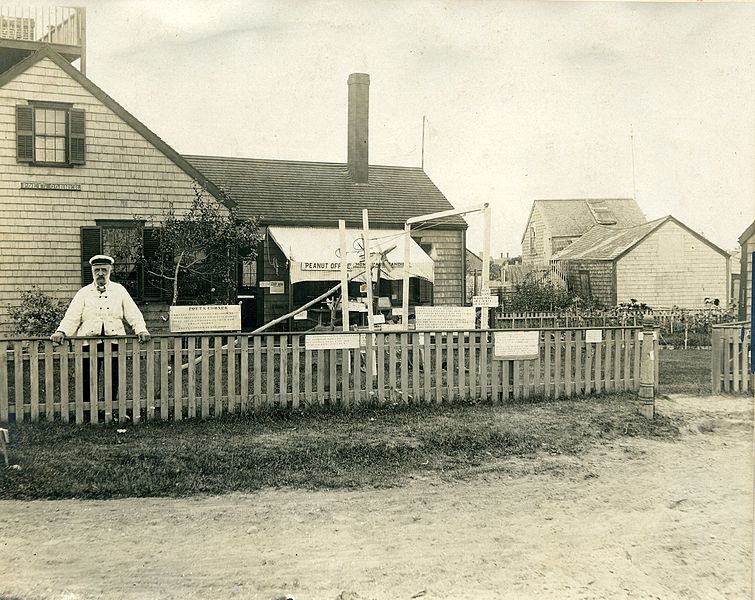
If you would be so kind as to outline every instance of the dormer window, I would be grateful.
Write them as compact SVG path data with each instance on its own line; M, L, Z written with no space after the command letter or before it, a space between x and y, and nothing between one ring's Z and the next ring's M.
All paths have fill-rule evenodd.
M51 166L61 166L85 164L85 110L71 108L70 104L39 102L33 102L27 105L16 105L16 123L17 161L34 165Z

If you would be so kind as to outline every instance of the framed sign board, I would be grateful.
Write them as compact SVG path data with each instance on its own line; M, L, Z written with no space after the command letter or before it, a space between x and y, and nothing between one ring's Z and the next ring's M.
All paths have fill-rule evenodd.
M501 360L526 360L535 359L539 357L540 331L500 331L494 332L494 358Z
M358 333L334 333L332 334L310 334L305 336L305 350L349 349L355 349L360 347L360 337Z
M421 330L475 330L475 307L433 306L415 306L415 317L416 329Z
M169 327L171 333L204 332L229 331L241 331L241 305L235 304L233 305L207 305L185 306L170 306L169 311Z

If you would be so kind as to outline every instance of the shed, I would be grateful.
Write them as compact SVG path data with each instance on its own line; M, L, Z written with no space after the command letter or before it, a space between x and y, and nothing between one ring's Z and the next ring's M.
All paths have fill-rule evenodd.
M725 304L728 295L729 254L672 216L662 218L630 228L619 230L596 224L579 239L553 257L553 261L566 276L570 288L583 298L590 298L608 307L633 300L656 307L698 308L716 300Z
M598 198L594 199L537 199L533 203L522 238L522 262L524 266L547 268L552 257L584 234L596 225L617 229L632 227L645 223L646 219L636 201L631 198Z

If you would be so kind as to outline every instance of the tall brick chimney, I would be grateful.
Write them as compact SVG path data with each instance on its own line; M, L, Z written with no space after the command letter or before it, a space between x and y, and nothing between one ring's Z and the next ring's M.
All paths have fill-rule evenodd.
M352 73L348 79L348 165L349 175L354 183L368 183L368 132L369 110L369 75L362 73Z

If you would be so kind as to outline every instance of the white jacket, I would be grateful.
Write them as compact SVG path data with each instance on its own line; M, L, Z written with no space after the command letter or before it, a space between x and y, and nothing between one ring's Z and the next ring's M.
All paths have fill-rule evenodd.
M131 326L135 334L148 333L144 319L140 311L124 286L114 282L108 282L104 292L100 293L94 283L81 288L74 297L57 329L69 337L75 336L80 337L99 336L103 331L106 336L122 336L126 334L123 322L124 318Z

